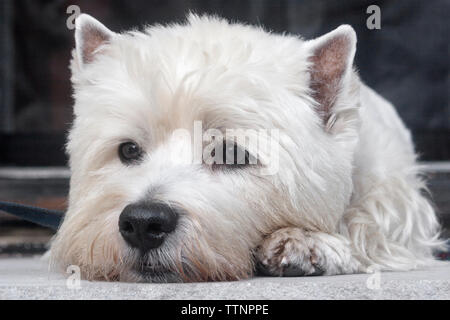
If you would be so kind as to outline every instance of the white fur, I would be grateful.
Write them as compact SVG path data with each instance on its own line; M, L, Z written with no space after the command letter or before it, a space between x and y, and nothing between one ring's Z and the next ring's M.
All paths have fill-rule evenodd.
M82 50L75 50L71 66L74 91L74 121L67 144L72 174L68 213L52 244L51 255L53 264L64 267L71 264L80 265L84 278L129 281L196 281L241 279L252 275L257 257L267 257L276 243L288 235L279 230L293 228L301 241L286 254L303 269L311 268L305 249L314 247L326 274L358 272L374 264L384 270L406 270L429 265L432 260L432 250L440 246L437 222L432 208L422 193L424 185L420 178L410 135L390 104L362 83L353 70L347 70L329 120L324 128L309 86L312 48L329 38L306 41L294 36L271 34L260 28L230 23L222 19L190 15L186 24L147 27L144 32L114 33L96 50L95 61L83 65ZM180 128L191 130L195 120L201 120L205 128L279 129L281 133L279 148L279 171L273 176L260 176L251 169L228 173L213 173L201 164L179 163L178 157L192 157L191 141L174 139L173 131ZM181 207L188 213L181 217L177 229L160 248L154 249L143 258L125 243L118 231L118 217L125 206L146 197ZM136 141L147 152L144 161L137 166L123 166L117 155L118 144L128 140ZM160 265L172 272L170 277L144 277L133 269L140 263ZM344 26L333 32L346 36L349 43L348 64L351 69L357 39L351 26ZM77 21L77 47L83 45L82 33L84 20L107 33L105 26L83 15ZM281 265L268 265L269 269L280 270Z

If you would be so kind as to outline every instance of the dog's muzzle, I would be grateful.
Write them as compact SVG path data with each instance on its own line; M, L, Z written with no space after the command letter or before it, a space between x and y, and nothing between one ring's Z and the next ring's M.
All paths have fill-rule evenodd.
M126 206L120 215L119 220L119 231L126 242L131 246L139 249L142 255L149 250L161 246L168 234L172 232L176 229L179 214L176 210L165 204L150 202L140 202L138 203L130 204Z

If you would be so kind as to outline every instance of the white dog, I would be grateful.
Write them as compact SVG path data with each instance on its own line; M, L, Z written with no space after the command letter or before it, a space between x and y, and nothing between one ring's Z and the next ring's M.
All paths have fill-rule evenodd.
M295 36L271 34L258 27L230 23L219 18L190 15L187 23L148 27L142 32L114 33L90 16L83 14L76 21L76 47L71 65L74 91L74 120L67 147L72 175L68 211L51 247L51 262L58 266L79 265L83 278L128 281L216 281L248 278L257 270L268 275L286 276L354 273L376 268L383 270L408 270L432 264L432 251L441 246L438 223L431 205L421 193L424 188L410 136L391 104L361 82L353 68L357 37L350 26L344 25L317 39L305 41ZM224 133L229 129L278 132L276 143L268 152L231 139ZM196 148L190 136L179 132L194 133L197 120L208 134L202 138L201 162L195 162ZM262 171L276 157L277 169L268 174ZM245 155L239 163L236 154Z

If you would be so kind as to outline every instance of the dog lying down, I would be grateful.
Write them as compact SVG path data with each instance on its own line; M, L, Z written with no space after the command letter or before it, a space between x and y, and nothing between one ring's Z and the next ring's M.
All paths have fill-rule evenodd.
M189 15L186 23L147 27L143 32L114 33L92 17L84 14L76 19L75 44L71 65L74 94L74 121L68 138L67 151L70 158L71 180L68 212L51 245L50 253L51 267L64 269L71 265L79 265L83 279L141 282L172 282L217 281L245 279L257 273L276 276L334 275L382 270L409 270L434 264L432 252L442 246L437 219L431 205L421 193L424 188L410 135L391 104L361 82L353 66L357 36L351 26L343 25L323 36L307 41L296 36L271 34L259 27L230 23L218 17Z

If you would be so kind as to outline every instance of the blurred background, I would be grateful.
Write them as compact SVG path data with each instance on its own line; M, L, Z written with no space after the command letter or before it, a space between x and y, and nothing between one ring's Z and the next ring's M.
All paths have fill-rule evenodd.
M74 44L73 33L65 24L73 12L67 13L68 6L76 5L84 12L94 16L115 32L149 24L182 21L189 11L218 14L231 20L263 25L273 31L299 34L308 39L324 34L344 23L352 25L358 36L356 63L363 81L394 103L400 115L412 132L421 161L427 162L432 196L447 233L450 226L450 121L449 90L449 36L450 0L416 0L376 1L354 0L339 1L331 0L260 0L248 1L226 0L96 0L67 1L61 0L0 0L0 200L14 201L55 209L65 210L69 175L64 147L65 138L72 119L70 75L68 66ZM31 254L43 252L52 231L18 220L0 212L0 254ZM370 15L366 12L367 6L377 4L381 10L381 29L368 30L366 22Z

